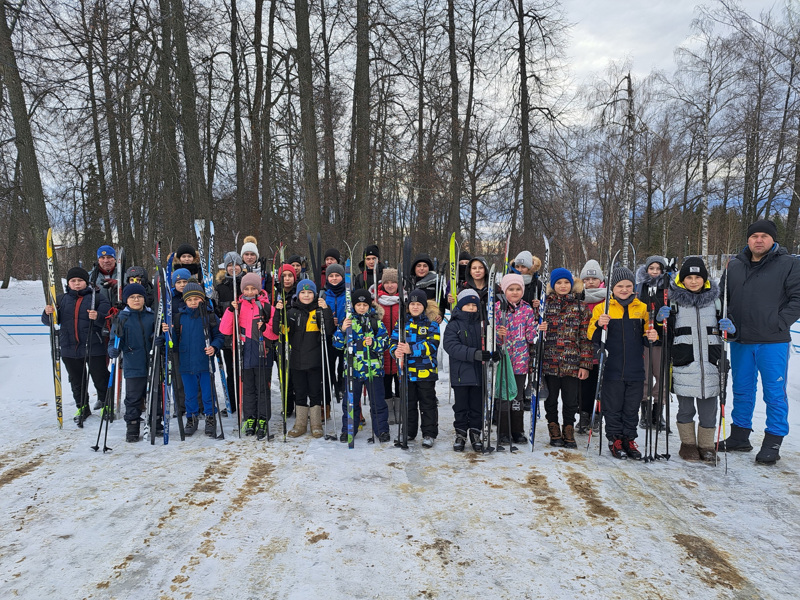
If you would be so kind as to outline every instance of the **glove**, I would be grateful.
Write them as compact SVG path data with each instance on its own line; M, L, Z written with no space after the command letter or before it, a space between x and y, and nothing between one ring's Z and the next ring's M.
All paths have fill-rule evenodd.
M661 322L669 317L671 313L671 306L662 306L659 310L656 316L656 321L660 323Z
M474 361L485 362L491 360L492 356L492 353L488 351L476 350L474 356Z
M105 279L102 284L103 287L107 289L117 285L118 281L115 279Z
M736 328L730 319L726 318L722 318L724 319L720 319L718 324L721 331L725 332L730 335L735 334Z
M108 357L112 359L116 359L120 354L120 349L116 347L111 347L108 351Z
M496 363L500 361L501 356L499 351L495 350L495 351L491 353L491 358L492 362Z

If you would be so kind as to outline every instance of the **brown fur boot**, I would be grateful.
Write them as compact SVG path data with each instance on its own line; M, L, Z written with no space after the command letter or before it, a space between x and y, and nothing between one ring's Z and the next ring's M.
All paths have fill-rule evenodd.
M678 430L681 443L679 451L679 456L686 461L699 461L701 460L697 445L694 422L689 423L677 423Z

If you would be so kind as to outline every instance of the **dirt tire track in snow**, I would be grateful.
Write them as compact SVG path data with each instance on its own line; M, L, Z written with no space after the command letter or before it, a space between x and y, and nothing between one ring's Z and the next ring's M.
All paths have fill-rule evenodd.
M586 504L587 512L594 517L612 520L617 519L619 515L615 509L602 502L600 494L593 481L585 474L569 468L566 473L566 482L574 494L577 496Z
M697 571L700 579L709 586L717 588L722 587L730 589L740 590L751 585L727 559L727 553L717 549L712 543L705 539L697 536L686 534L675 534L672 539L684 549L688 557L694 560L698 567Z

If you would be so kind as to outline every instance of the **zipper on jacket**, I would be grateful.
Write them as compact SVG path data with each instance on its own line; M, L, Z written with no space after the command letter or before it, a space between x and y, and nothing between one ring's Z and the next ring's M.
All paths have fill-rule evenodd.
M704 367L703 344L703 340L704 336L701 328L700 309L695 306L697 325L698 357L700 366L701 384L700 394L699 398L705 398L705 378Z

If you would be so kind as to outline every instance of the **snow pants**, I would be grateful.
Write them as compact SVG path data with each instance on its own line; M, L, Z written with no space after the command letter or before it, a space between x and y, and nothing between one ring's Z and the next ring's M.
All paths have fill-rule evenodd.
M293 381L295 396L294 403L297 406L306 406L313 407L322 405L323 398L322 381L322 365L318 367L306 370L290 369L290 385Z
M466 432L470 429L474 429L480 432L483 427L483 387L479 385L477 386L453 386L454 402L453 406L454 418L454 429Z
M125 411L124 420L127 422L138 422L142 414L144 406L144 398L147 386L147 377L137 377L135 378L125 378L125 400L124 398Z
M262 368L242 369L243 389L243 419L263 419L269 421L271 417L271 406L270 381L272 370L272 358L267 358Z
M380 376L375 376L371 384L369 380L353 380L352 385L353 389L354 409L354 419L356 430L361 419L361 398L366 388L370 404L370 411L372 426L376 435L389 431L388 416L388 407L384 395L383 385ZM348 422L346 410L343 410L342 419L342 433L347 433L347 428Z
M598 379L598 366L596 363L589 372L589 377L584 380L580 380L580 411L591 414L593 410L594 406L596 392Z
M190 417L197 415L199 411L199 398L202 397L203 411L206 416L215 415L216 411L213 394L210 372L199 372L201 373L182 374L181 378L183 382L185 397L185 405L186 415Z
M676 417L676 423L693 423L695 414L697 412L700 427L707 428L716 428L717 401L716 397L702 399L678 395L678 411ZM697 409L695 412L695 402Z
M88 357L88 377L84 365L84 359L61 357L66 368L71 389L76 406L81 406L81 394L83 391L84 404L88 404L89 392L89 376L93 382L99 401L105 401L109 377L109 372L106 363L108 358L104 355Z
M408 388L408 440L415 439L421 420L421 429L423 437L430 437L436 439L438 435L438 402L435 391L435 381L422 380L424 381L409 381Z
M545 414L548 423L553 422L559 423L558 406L558 400L560 394L562 403L562 425L574 425L575 415L579 408L579 400L581 380L576 377L570 377L566 376L562 377L547 375L545 378L548 389L548 395L544 402Z
M601 402L602 412L605 423L607 440L613 441L619 437L624 437L634 440L637 436L638 414L641 399L642 381L629 381L617 380L603 382Z
M761 375L764 402L766 403L766 425L765 432L778 436L785 436L789 433L787 384L789 353L789 343L753 344L744 344L733 342L730 345L733 397L733 407L731 414L733 424L746 429L752 429L752 419L755 406L758 374Z

